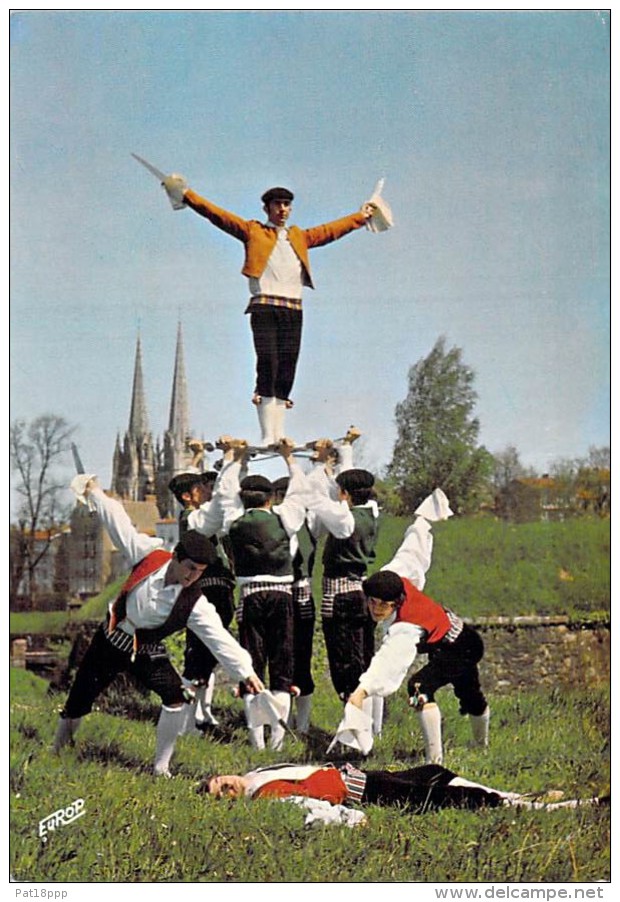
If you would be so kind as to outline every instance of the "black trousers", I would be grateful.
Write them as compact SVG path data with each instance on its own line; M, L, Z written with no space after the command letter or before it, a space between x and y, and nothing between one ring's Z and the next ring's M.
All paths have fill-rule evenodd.
M218 663L214 655L189 628L186 632L186 640L183 675L186 679L206 684ZM234 609L233 594L233 587L226 585L211 585L202 589L205 596L215 607L226 629L232 621Z
M502 804L502 797L494 791L474 786L453 786L448 784L458 775L439 765L426 765L399 772L379 771L365 771L366 781L362 803L375 803L381 805L404 805L418 807L424 810L454 807L473 809L484 807L496 807Z
M156 693L164 705L173 706L184 703L181 679L165 652L154 654L139 652L132 663L130 651L121 651L110 643L102 625L96 632L79 667L62 712L62 716L70 718L78 718L90 713L95 700L112 682L119 673L124 672L132 674L147 688Z
M303 315L301 310L293 310L265 305L251 310L250 321L256 355L256 374L255 393L263 397L273 397L283 400L289 399L294 380L300 348Z
M361 590L334 595L332 618L323 617L322 623L332 683L338 695L345 699L357 688L361 676L368 667L374 654L374 640L375 624L370 615L366 599Z
M294 630L294 671L293 682L300 690L302 696L312 694L315 688L311 670L312 659L314 630L316 617L314 599L307 589L297 590L293 586Z
M289 692L293 683L294 657L293 649L294 637L294 620L292 594L280 591L263 591L247 595L243 600L243 617L239 629L241 645L250 653L255 672L264 683L265 673L269 669L269 690Z
M460 703L460 713L480 716L488 705L480 685L478 665L484 654L484 644L478 632L466 623L461 633L453 643L443 641L429 646L427 665L412 675L408 684L409 694L414 696L416 689L432 701L437 690L445 685L452 684L454 692Z

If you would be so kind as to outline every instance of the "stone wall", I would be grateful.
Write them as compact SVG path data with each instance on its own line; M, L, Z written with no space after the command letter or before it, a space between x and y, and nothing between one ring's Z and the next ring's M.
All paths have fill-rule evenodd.
M524 689L587 686L598 686L610 682L611 637L609 620L575 623L564 617L519 617L515 618L488 618L470 622L479 630L485 644L485 654L480 666L481 680L485 691L497 693L512 692L516 689Z

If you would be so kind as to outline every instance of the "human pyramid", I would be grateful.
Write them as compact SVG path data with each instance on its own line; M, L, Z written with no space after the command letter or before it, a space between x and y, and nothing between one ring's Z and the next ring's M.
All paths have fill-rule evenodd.
M428 655L427 663L407 680L409 703L418 719L424 741L425 767L414 769L394 787L394 776L373 777L354 768L337 772L344 798L361 798L359 786L375 787L366 799L397 801L428 797L432 787L443 787L437 798L483 804L503 804L508 795L463 780L443 767L441 714L434 697L440 687L451 684L463 714L470 718L474 741L483 748L489 741L489 707L480 685L478 666L484 652L481 636L458 616L423 593L433 547L432 524L452 515L446 495L437 486L420 505L391 561L374 573L379 517L372 472L354 466L353 451L361 431L351 426L340 439L323 438L298 446L287 436L284 426L300 348L302 287L313 287L307 252L365 226L372 232L385 231L393 222L379 185L360 211L309 230L287 225L294 194L285 188L271 188L261 197L267 221L245 220L193 192L181 176L166 176L138 157L159 179L176 211L188 207L243 243L251 299L247 307L256 351L256 381L251 400L257 410L262 438L255 444L223 434L215 444L222 454L218 469L204 470L205 443L192 440L193 466L173 478L169 487L181 506L178 543L171 553L162 548L163 540L137 532L121 503L105 494L92 474L77 475L72 484L76 497L98 515L116 547L123 552L132 571L87 650L61 713L53 746L56 752L73 742L79 723L119 672L129 672L161 698L153 769L156 776L168 776L177 737L187 732L206 732L218 723L212 709L215 666L219 663L237 684L252 748L282 751L289 731L302 738L310 730L314 684L312 671L316 608L311 581L318 541L324 536L320 618L332 684L344 708L327 753L339 742L367 756L382 728L383 699L399 690L420 651ZM254 776L205 783L212 795L260 794L269 780ZM168 658L163 639L184 629L187 637L183 671L180 675ZM284 461L288 474L273 482L250 468L275 455ZM325 768L313 766L291 779L313 783L305 795L333 799L319 790ZM228 631L235 615L239 641ZM375 635L377 623L383 627L380 642ZM300 463L309 457L308 471Z

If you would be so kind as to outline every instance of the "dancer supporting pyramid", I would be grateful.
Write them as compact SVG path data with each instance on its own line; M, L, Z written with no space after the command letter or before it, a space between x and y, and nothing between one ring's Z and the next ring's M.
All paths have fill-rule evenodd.
M331 222L307 229L286 225L291 213L294 196L289 189L281 187L270 188L262 196L263 209L267 217L266 222L248 220L219 207L190 189L182 176L172 175L164 178L163 185L175 209L189 207L220 229L241 241L245 246L245 259L242 272L249 280L250 300L245 312L249 314L256 356L256 381L252 401L257 407L263 447L271 447L285 436L284 423L285 410L294 404L290 398L299 354L302 326L302 291L304 287L314 288L308 254L309 249L330 243L366 225L373 231L373 216L381 212L381 197L375 196L361 207L360 211Z
M277 447L289 470L289 483L283 502L275 506L273 483L261 474L240 477L247 462L248 447L246 442L224 436L217 441L224 450L225 462L216 485L213 503L219 507L221 518L219 526L208 516L202 517L203 509L190 514L190 525L209 534L216 528L229 537L239 594L237 617L241 643L250 653L258 675L269 669L269 687L283 711L282 720L286 721L290 711L290 694L293 684L293 611L292 588L294 578L291 541L302 526L305 518L306 482L304 474L292 455L294 444L290 439L283 439ZM264 727L251 725L250 710L246 707L250 742L256 749L265 747ZM270 744L272 749L280 749L285 735L284 727L276 727L271 731Z
M186 632L186 642L182 677L189 685L190 691L195 691L194 702L189 708L185 732L205 729L209 726L217 726L218 722L212 710L217 660L210 651L189 628ZM234 576L222 543L214 536L210 538L217 556L205 575L200 578L199 584L207 600L213 604L225 628L229 628L234 612ZM182 508L178 516L179 537L183 536L189 527L188 519L192 511L211 503L214 484L218 475L215 471L202 472L183 472L173 477L169 484L169 488Z
M352 467L352 442L356 437L352 434L339 450L340 457L336 473L330 458L334 448L329 440L321 440L316 443L318 463L308 480L310 490L308 495L309 525L316 538L326 534L323 556L323 577L321 615L332 683L340 698L345 701L358 684L359 678L369 664L374 652L374 622L370 616L361 585L369 566L374 562L378 528L378 508L373 496L374 476L367 470Z

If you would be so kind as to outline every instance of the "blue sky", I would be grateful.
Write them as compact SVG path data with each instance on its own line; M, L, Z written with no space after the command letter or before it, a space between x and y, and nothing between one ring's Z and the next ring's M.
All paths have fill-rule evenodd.
M387 233L358 232L311 254L316 290L305 293L304 337L288 431L297 441L341 433L353 422L365 433L364 461L375 468L390 462L395 436L394 407L406 394L408 368L429 352L441 334L476 373L481 442L494 453L515 444L524 463L543 471L556 459L585 455L590 445L609 444L610 279L609 268L609 24L607 12L360 11L219 12L29 11L14 13L11 22L11 419L56 412L75 424L82 458L108 485L115 437L127 429L136 337L140 331L150 426L156 436L167 426L177 322L183 323L193 430L211 440L224 431L257 439L256 414L250 403L254 361L247 316L241 245L188 210L173 213L160 186L129 155L136 151L166 171L181 172L197 191L246 218L262 218L260 194L272 184L285 184L295 192L294 223L312 226L358 209L380 175L397 224Z

